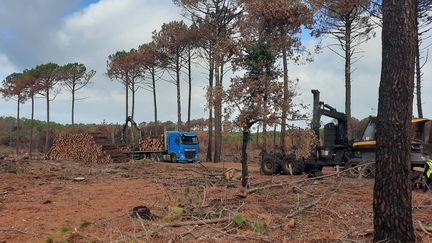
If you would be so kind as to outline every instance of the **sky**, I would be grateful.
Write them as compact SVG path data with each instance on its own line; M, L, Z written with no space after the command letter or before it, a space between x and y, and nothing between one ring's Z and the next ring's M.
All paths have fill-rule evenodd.
M54 62L62 65L72 62L82 63L97 72L90 85L78 93L79 100L76 104L75 123L122 123L124 119L124 109L125 103L124 90L118 81L110 80L106 75L107 56L120 50L129 50L150 41L153 30L159 30L161 25L170 21L182 19L181 10L169 0L3 0L0 10L0 80L13 72L19 72L43 63ZM318 89L321 93L322 100L340 110L344 111L344 64L342 59L328 49L324 48L319 54L314 55L314 62L302 65L289 63L289 79L298 79L298 88L299 96L295 101L307 104L312 104L311 89ZM362 58L353 65L354 71L352 75L352 113L354 117L361 118L376 114L377 110L381 60L380 30L378 28L376 37L360 47ZM176 90L174 85L160 80L157 84L159 121L176 120ZM193 71L192 118L208 117L205 107L205 87L207 83L207 72L196 63ZM62 89L51 104L51 120L62 123L70 123L71 95ZM136 122L151 121L153 117L152 93L141 89L137 94L135 117ZM423 103L425 116L432 118L432 96L427 95L427 91L432 90L432 63L429 61L424 68ZM0 116L16 116L16 102L0 99ZM182 95L182 121L187 119L187 88L186 77L182 76L185 81L181 83ZM44 99L37 99L35 119L43 120L47 117ZM29 117L31 105L28 101L22 108L21 116ZM303 44L312 49L318 40L306 38ZM323 38L323 47L334 42L329 38ZM225 85L230 82L227 78Z

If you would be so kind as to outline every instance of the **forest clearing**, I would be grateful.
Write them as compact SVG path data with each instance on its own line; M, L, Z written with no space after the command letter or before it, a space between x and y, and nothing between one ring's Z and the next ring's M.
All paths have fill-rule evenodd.
M432 242L432 143L431 96L425 95L431 88L432 63L429 59L432 24L432 0L169 0L111 0L27 1L5 0L0 13L0 145L0 243L15 242L301 242Z
M260 175L258 162L250 164L251 188L282 184L282 186L250 194L246 199L238 196L243 192L239 179L240 163L177 164L146 161L133 161L126 163L103 165L66 161L25 160L20 162L18 168L7 168L2 160L0 183L0 242L58 242L62 241L77 242L187 242L195 241L214 242L234 242L238 241L259 242L364 242L372 240L372 199L373 179L351 178L343 175L308 181L306 175L292 177L281 175L271 177ZM429 193L413 190L413 214L418 242L431 242L430 215L432 211L432 200ZM148 207L154 219L150 220L133 218L131 209L141 205ZM223 173L232 167L235 171L234 177ZM335 173L331 168L326 168L325 174ZM185 222L191 222L186 225L180 226ZM211 223L212 219L220 222Z

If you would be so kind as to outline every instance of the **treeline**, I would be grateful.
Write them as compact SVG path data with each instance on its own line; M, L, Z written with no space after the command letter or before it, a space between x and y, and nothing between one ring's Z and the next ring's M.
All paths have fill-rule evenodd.
M306 119L303 105L292 102L297 95L296 89L297 81L289 71L289 64L302 64L312 61L313 53L303 46L305 32L315 38L326 36L333 38L335 42L327 47L345 60L344 67L345 108L346 115L351 118L351 89L353 66L360 57L360 45L375 36L375 28L381 25L381 1L363 0L337 1L323 0L294 1L278 0L173 0L174 4L182 9L185 20L164 23L159 30L153 31L151 41L133 48L128 51L120 50L108 56L106 74L110 79L119 81L123 85L125 94L125 121L135 117L136 93L142 90L153 92L153 123L158 124L158 96L156 83L160 81L168 82L176 86L177 118L175 130L193 130L191 116L194 63L198 63L207 70L208 82L206 95L208 116L206 125L209 143L206 161L221 162L222 134L226 117L247 135L250 128L258 124L264 133L275 127L282 132L278 144L285 149L285 137L290 121ZM71 123L74 124L74 103L76 91L85 87L94 75L94 71L87 71L83 64L70 64L63 66L51 63L8 76L3 82L3 93L5 97L16 99L18 108L17 117L19 122L19 105L30 98L33 102L35 94L46 98L47 108L47 124L49 124L49 107L55 85L60 85L72 93ZM419 116L422 116L421 97L422 60L427 52L420 47L427 35L432 19L430 15L431 0L418 0L417 5L417 80L416 91ZM185 109L181 103L181 85L187 80L187 118L184 127L182 116ZM353 125L349 119L347 136L351 137ZM227 81L229 71L239 75ZM46 148L48 145L49 125L47 129ZM261 148L267 148L265 139Z
M39 65L31 69L27 69L20 73L15 73L11 74L4 79L0 91L6 99L11 99L15 100L17 104L16 146L18 154L20 138L20 105L31 99L31 118L30 141L30 154L32 150L32 146L34 125L35 97L43 97L46 101L46 118L45 141L45 151L47 151L50 145L50 134L51 130L50 121L50 102L55 98L59 91L57 88L59 86L70 92L72 97L71 114L71 121L74 125L74 114L75 96L76 92L88 85L91 79L95 74L94 70L87 71L85 64L71 63L61 66L54 63L48 63Z

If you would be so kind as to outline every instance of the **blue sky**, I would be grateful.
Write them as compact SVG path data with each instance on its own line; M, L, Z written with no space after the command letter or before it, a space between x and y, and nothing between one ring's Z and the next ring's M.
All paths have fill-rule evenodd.
M104 121L122 124L124 115L124 92L119 82L109 80L105 74L107 56L119 50L129 50L150 41L152 31L158 30L163 23L182 19L181 10L169 0L70 0L66 1L52 0L3 0L0 10L0 79L12 72L30 68L42 63L55 62L61 65L71 62L82 62L89 68L97 71L92 84L80 93L79 97L88 97L76 104L76 121L84 123L100 123ZM295 100L309 105L312 101L311 89L319 89L323 100L342 111L344 102L344 81L343 60L327 48L314 57L314 62L300 66L289 62L289 75L291 79L299 78L298 89L301 95ZM380 30L377 30L377 37L362 45L363 57L353 67L357 70L352 74L353 84L352 111L354 116L360 118L376 113L381 60ZM159 116L160 120L176 120L176 112L175 85L162 81L157 84ZM194 77L192 118L208 117L204 108L205 100L205 87L207 83L207 72L198 66L194 66ZM52 120L63 123L70 123L70 95L63 90L51 104ZM137 95L136 121L140 122L152 120L153 112L152 96L149 92L142 90ZM432 66L430 60L425 69L423 92L425 116L432 117L432 96L427 95L427 91L432 89ZM15 116L15 103L0 98L0 116ZM38 99L36 105L36 119L45 119L45 104L43 99ZM182 82L182 100L183 120L186 120L187 94L186 82ZM304 32L304 42L307 47L313 48L316 41ZM29 117L30 111L30 102L23 105L22 116ZM327 38L323 40L324 45L333 43L332 39ZM228 78L224 81L226 86L229 82Z

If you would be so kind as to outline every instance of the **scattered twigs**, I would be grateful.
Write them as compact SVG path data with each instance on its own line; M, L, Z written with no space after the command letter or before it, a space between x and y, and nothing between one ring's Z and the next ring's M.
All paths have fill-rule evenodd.
M9 194L8 193L7 191L3 192L0 192L0 196L5 195Z
M320 176L316 177L306 178L293 182L289 182L274 184L264 186L255 188L252 188L247 190L247 194L251 194L260 191L275 188L282 187L290 185L294 185L306 182L330 177L337 176L341 174L358 168L369 164L372 164L372 161L371 163L367 163L352 167L348 169L334 173Z

